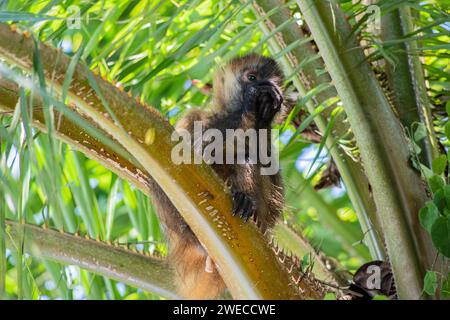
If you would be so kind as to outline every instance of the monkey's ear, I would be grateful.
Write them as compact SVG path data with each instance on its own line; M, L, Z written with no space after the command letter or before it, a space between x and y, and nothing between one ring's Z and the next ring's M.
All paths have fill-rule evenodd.
M203 85L202 85L201 81L197 79L193 79L192 82L193 85L197 87L200 91L201 92L205 95L211 95L213 87L211 83L207 83Z

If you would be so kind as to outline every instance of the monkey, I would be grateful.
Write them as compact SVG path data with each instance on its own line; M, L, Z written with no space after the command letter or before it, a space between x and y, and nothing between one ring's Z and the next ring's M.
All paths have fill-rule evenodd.
M282 86L284 81L284 76L279 66L274 59L256 54L250 54L245 56L234 58L216 71L213 81L213 96L210 110L192 109L176 123L175 130L193 131L195 121L200 121L204 129L215 128L225 135L226 129L266 129L267 135L261 137L270 144L270 129L275 116L280 112L283 102ZM168 259L175 272L175 281L178 292L182 297L192 299L213 299L223 293L226 288L214 263L174 206L155 182L151 181L154 192L153 202L165 228L169 244L169 254ZM282 212L284 204L284 194L282 180L279 172L272 175L261 175L261 164L246 162L242 164L212 164L212 168L230 189L233 205L232 214L240 217L246 221L253 218L264 231L272 227Z

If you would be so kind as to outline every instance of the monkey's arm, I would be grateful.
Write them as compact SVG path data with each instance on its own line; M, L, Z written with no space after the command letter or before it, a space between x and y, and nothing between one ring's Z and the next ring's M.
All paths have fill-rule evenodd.
M241 165L236 165L234 169L235 172L233 176L229 177L228 183L232 194L233 206L232 213L239 216L246 221L256 212L257 206L257 186L256 182L257 176L257 170L255 166L248 164Z
M255 189L256 191L255 178L256 172L254 166L245 164L213 164L212 166L215 171L224 181L229 188L232 195L233 203L233 209L232 213L241 217L246 220L255 212L256 204ZM236 110L236 112L226 112L222 110L210 113L199 109L192 109L181 120L177 122L176 129L179 130L184 129L191 133L193 139L194 121L200 121L204 130L211 129L216 129L220 131L225 138L227 129L244 129L243 126L247 124L254 128L254 117L251 113L243 114L242 110ZM192 140L192 144L197 152L205 147L210 141L203 141L201 142ZM226 148L224 143L223 148L223 155L227 152Z
M218 130L222 133L222 137L226 137L226 129L241 129L245 130L252 129L269 129L275 115L280 110L283 99L281 94L277 88L267 82L262 82L257 84L248 86L243 91L242 96L230 105L215 112L210 113L200 110L190 110L177 124L177 129L184 129L189 131L193 137L194 121L200 121L204 130L210 129L214 129ZM259 170L259 165L248 163L221 165L213 164L214 169L228 185L232 194L233 202L233 214L238 215L247 221L256 211L258 195L258 181L261 180ZM205 146L210 141L192 141L192 145L198 150L203 150ZM270 131L267 131L266 135L263 139L266 140L266 145L270 148L271 143L270 138ZM223 155L228 151L225 143L223 146ZM258 139L262 139L260 134L258 131ZM270 193L264 196L271 197ZM260 145L261 141L258 140L257 144ZM235 156L237 151L234 147ZM248 146L245 147L249 150Z

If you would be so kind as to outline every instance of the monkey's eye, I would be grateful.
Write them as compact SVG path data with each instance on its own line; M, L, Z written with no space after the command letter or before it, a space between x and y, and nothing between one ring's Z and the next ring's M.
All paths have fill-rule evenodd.
M253 74L249 74L247 77L248 80L251 81L255 81L257 79L255 75Z

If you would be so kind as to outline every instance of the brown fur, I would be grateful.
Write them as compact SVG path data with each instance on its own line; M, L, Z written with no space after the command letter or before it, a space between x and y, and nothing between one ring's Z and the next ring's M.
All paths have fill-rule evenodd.
M216 297L226 288L215 266L207 273L207 253L175 208L159 187L155 184L155 203L163 223L166 227L170 245L169 250L170 254L169 259L175 270L178 293L184 297L194 299L211 299ZM213 86L214 93L212 111L192 110L181 119L176 125L176 129L184 129L193 132L193 121L202 121L204 130L214 128L221 130L242 128L243 129L253 128L257 125L255 115L238 111L242 103L241 84L239 80L247 69L258 71L276 86L281 87L283 76L276 63L271 59L255 55L249 55L244 57L234 59L217 71ZM214 164L213 168L228 185L251 195L256 200L256 211L255 216L262 228L269 228L273 226L277 218L281 214L284 202L282 182L279 174L272 176L260 176L258 164L233 165L219 164Z

